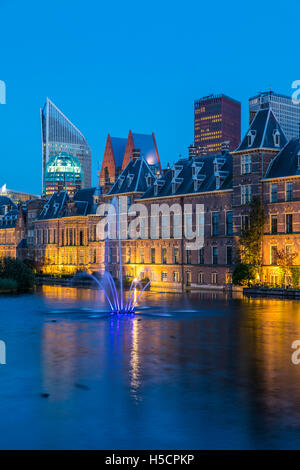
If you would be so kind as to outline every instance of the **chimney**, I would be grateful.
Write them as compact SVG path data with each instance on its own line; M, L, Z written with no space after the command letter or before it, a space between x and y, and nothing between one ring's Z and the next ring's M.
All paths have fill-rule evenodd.
M203 156L207 155L207 151L205 146L202 146L200 149L200 155Z
M189 158L190 160L197 157L196 147L194 143L192 144L188 147L189 154Z
M134 161L140 159L140 149L138 149L134 148L132 151L132 160Z
M229 151L230 141L228 140L221 143L221 153L224 154L228 152Z

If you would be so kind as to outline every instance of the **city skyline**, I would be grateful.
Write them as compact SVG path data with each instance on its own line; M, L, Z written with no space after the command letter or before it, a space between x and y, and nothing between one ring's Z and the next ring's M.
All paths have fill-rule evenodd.
M239 19L239 12L221 5L214 17L215 35L210 35L209 22L201 27L201 35L211 37L210 47L206 50L201 49L201 61L194 60L200 44L197 38L197 28L190 28L190 17L208 13L209 8L192 2L181 14L167 3L162 6L154 3L152 11L146 13L135 1L131 3L129 24L127 8L122 6L114 13L111 6L95 6L95 15L91 16L81 3L67 2L61 5L54 1L51 10L45 15L44 7L38 4L32 15L27 15L26 25L22 20L30 8L17 1L19 15L15 16L15 8L7 2L2 2L3 15L7 20L1 29L0 38L4 46L1 55L1 80L5 81L7 90L6 105L0 105L1 146L4 163L2 169L2 183L21 191L40 192L41 182L41 149L39 109L48 95L79 128L87 138L93 153L92 184L96 183L97 162L101 161L104 151L107 133L126 137L129 128L138 133L155 133L163 166L178 159L179 154L185 155L193 139L193 100L211 93L225 93L242 102L242 134L248 126L248 98L261 90L268 90L270 86L277 92L289 95L293 92L291 85L298 77L297 63L293 60L292 48L286 48L285 66L275 73L269 63L276 62L277 48L269 48L267 62L263 54L258 56L251 67L238 59L250 48L259 50L260 38L249 35L249 28L260 24L258 20L245 5L247 13L243 25ZM264 27L264 34L271 35L278 13L267 4L258 6L263 16L265 11L270 20ZM122 44L112 37L110 22L105 22L113 13L114 27L119 30ZM20 34L17 38L7 26L13 20ZM224 22L228 24L226 39L218 29ZM289 29L289 41L296 44L296 32ZM13 159L22 170L17 173L10 163ZM69 22L62 21L67 11L72 11ZM288 22L282 18L281 25L283 31L287 30ZM51 28L56 28L57 35L43 33ZM237 45L236 36L241 36L243 46ZM48 57L42 62L40 57Z

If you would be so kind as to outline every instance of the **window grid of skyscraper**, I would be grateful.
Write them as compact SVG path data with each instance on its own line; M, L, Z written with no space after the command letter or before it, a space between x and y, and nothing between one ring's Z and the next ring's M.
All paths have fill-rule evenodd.
M206 154L217 153L222 150L222 143L229 142L229 150L234 150L240 142L241 122L241 103L222 94L220 95L211 95L195 101L194 106L194 141L198 154Z
M91 187L91 150L84 136L79 130L55 105L48 97L44 106L41 110L42 149L43 165L43 193L45 190L45 176L46 166L50 157L56 155L61 152L65 152L74 156L77 157L82 167L83 177L83 187Z
M249 122L251 123L255 115L259 109L266 109L271 108L288 140L300 137L300 105L292 103L292 97L287 96L270 91L266 92L263 92L249 99Z

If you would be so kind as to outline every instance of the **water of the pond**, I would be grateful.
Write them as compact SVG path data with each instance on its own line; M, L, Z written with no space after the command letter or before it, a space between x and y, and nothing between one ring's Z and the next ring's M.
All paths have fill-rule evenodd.
M146 293L142 305L154 307L134 317L97 316L92 310L103 310L105 303L102 293L95 290L45 286L34 294L15 296L0 296L0 339L6 342L6 365L0 365L0 449L219 449L300 448L300 367L291 362L291 343L300 338L300 302L262 299L227 298L222 294L205 293L188 295Z

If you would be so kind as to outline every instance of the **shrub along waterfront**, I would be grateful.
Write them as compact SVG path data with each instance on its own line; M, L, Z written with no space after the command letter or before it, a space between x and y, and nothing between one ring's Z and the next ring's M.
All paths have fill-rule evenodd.
M22 291L30 290L33 286L34 282L34 275L32 270L25 263L20 260L6 257L0 260L0 290L14 290L16 289Z

